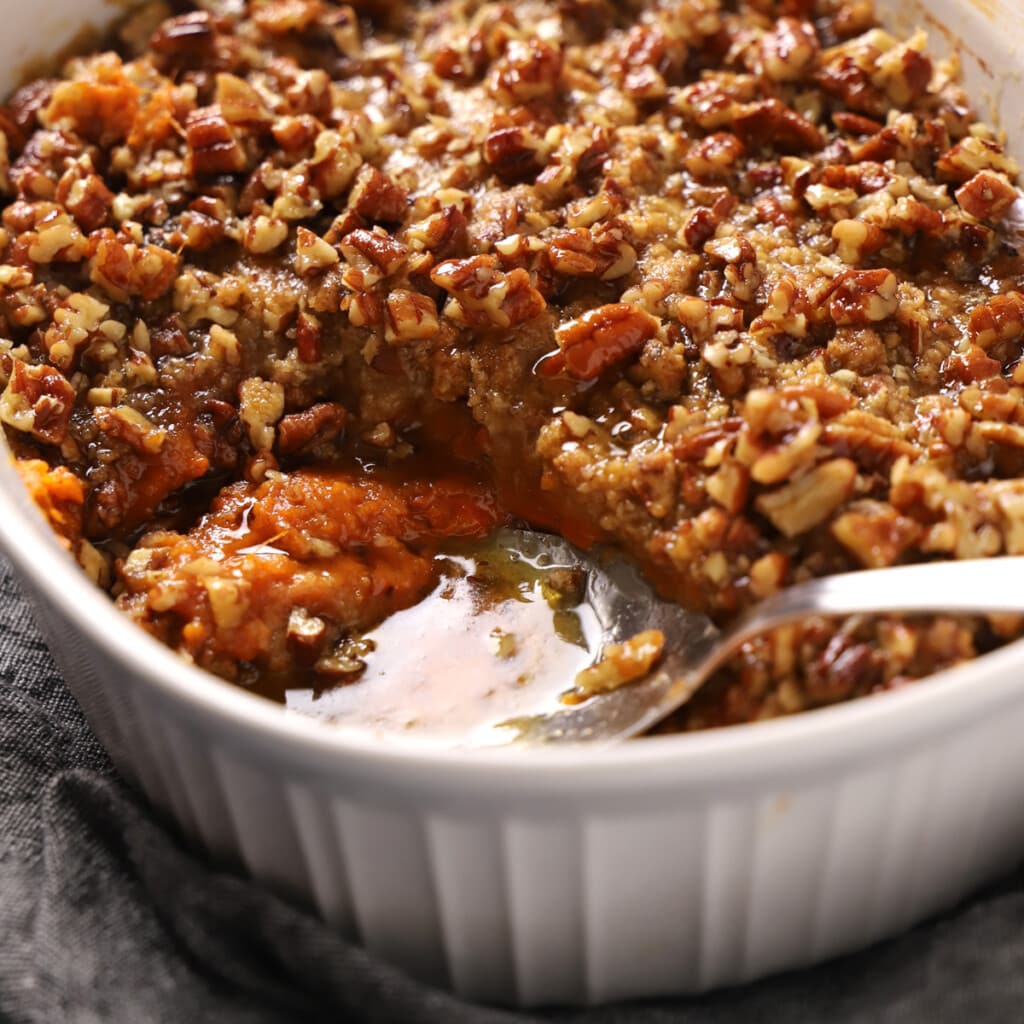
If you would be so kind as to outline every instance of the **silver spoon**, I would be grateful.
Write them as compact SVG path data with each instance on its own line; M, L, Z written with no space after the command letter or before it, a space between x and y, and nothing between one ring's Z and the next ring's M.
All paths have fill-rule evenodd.
M967 613L1024 611L1024 556L936 563L836 575L794 586L754 606L723 633L709 619L658 597L648 583L626 562L600 551L585 552L558 537L534 531L508 529L443 556L442 580L422 603L392 616L368 636L365 672L358 682L323 691L291 691L288 706L385 739L398 734L449 748L575 743L612 744L644 732L682 706L747 641L780 626L813 617L879 613ZM664 655L648 675L614 690L571 701L575 673L597 660L606 644L621 643L650 628L660 630L666 638ZM543 595L546 584L560 575L585 580L569 600L575 611L553 610ZM499 580L504 595L496 603L486 600L486 580ZM577 629L566 634L567 618Z
M587 571L586 599L599 621L602 644L620 643L646 629L660 629L666 637L665 654L650 675L609 692L594 695L574 706L550 700L567 689L566 678L549 679L548 709L491 725L473 735L472 745L596 743L610 744L641 734L688 702L698 689L746 642L777 627L816 616L831 617L865 613L988 613L1024 611L1024 556L931 563L835 575L796 585L753 606L725 631L718 630L709 619L658 597L635 569L621 561L606 562L554 536L528 531L501 530L495 542L513 549L534 562L578 566Z

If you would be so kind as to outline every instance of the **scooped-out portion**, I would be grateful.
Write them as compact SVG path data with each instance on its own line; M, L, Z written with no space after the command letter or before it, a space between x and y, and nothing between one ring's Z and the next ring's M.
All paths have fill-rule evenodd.
M1018 168L995 130L977 121L950 64L930 57L925 35L892 36L863 0L451 0L339 4L322 0L156 3L131 12L104 51L71 59L56 76L27 83L0 110L0 419L29 489L71 552L128 616L183 656L215 674L314 714L374 704L414 721L425 703L450 700L455 667L439 672L429 693L372 692L373 673L437 640L418 602L449 587L469 650L524 679L537 658L553 659L592 693L624 682L658 657L664 638L646 637L584 671L571 629L541 654L491 620L500 603L535 604L538 621L573 609L545 605L541 582L496 583L480 545L501 524L525 524L623 552L664 595L725 624L751 603L812 576L912 561L1024 553L1024 263L1020 254ZM884 618L791 626L752 644L665 729L693 729L795 712L898 686L1020 636L1018 619Z

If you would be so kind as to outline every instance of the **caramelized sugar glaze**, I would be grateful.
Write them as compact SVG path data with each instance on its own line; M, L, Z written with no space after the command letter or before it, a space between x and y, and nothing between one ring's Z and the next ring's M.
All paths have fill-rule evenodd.
M878 27L866 0L548 0L338 4L324 0L210 1L198 8L151 2L128 18L108 51L71 60L59 77L25 85L0 112L0 184L5 198L0 239L0 417L33 494L83 566L135 621L202 667L249 687L327 686L344 675L359 634L436 586L435 552L448 541L482 536L510 517L627 553L665 594L724 622L749 603L809 576L905 561L1024 552L1024 299L1013 218L1017 167L991 129L976 123L950 66L929 58L922 35L900 41ZM809 622L753 643L673 728L692 728L800 711L920 677L1019 634L1018 621L945 619Z

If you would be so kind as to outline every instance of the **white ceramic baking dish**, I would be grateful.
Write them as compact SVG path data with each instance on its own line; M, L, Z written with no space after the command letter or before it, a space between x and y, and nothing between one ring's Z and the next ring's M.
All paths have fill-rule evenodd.
M0 541L20 573L71 689L123 772L214 856L316 907L327 920L378 954L467 997L512 1004L589 1003L707 989L822 960L894 934L960 898L1024 856L1024 645L1019 643L915 687L784 720L692 735L639 740L615 750L441 753L371 742L294 715L188 667L126 620L78 573L34 509L6 460L0 460ZM935 48L961 45L965 76L981 115L993 114L1024 143L1017 70L1024 67L1024 5L1018 0L930 0L926 8L882 0L881 9L895 28L929 27ZM59 48L92 16L99 24L112 13L107 0L54 0L40 5L4 4L5 32L0 35L0 67L6 76L44 46Z

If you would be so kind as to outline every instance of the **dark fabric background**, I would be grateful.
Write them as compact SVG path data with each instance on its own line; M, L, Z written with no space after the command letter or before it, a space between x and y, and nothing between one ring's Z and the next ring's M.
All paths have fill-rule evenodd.
M869 952L809 971L701 998L629 1007L523 1015L468 1006L443 993L425 989L338 939L312 917L272 897L250 882L208 869L151 817L141 799L120 782L58 676L7 567L0 562L0 1019L34 1024L184 1022L271 1024L296 1021L397 1022L404 1024L518 1024L542 1020L581 1024L723 1024L735 1021L808 1022L1007 1022L1024 1020L1024 876L1009 880L951 916Z

